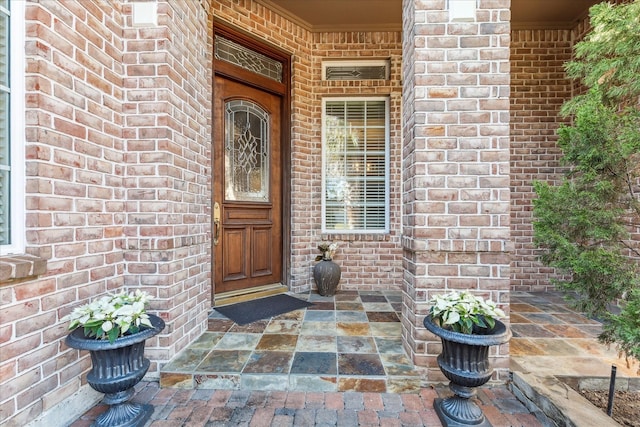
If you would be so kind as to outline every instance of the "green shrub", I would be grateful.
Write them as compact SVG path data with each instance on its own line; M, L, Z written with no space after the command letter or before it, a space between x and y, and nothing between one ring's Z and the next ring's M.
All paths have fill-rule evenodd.
M563 278L554 281L558 288L567 291L575 308L604 320L604 331L600 337L603 342L617 345L626 356L638 358L640 353L640 243L637 239L640 231L640 77L640 1L615 6L605 3L593 6L590 11L592 30L575 48L575 60L566 65L568 77L580 80L586 87L585 92L566 102L561 113L571 118L571 124L559 128L559 145L562 150L566 173L560 185L541 182L533 183L538 198L534 201L534 242L541 250L541 261L564 274ZM616 314L610 311L611 304L619 304L622 311Z

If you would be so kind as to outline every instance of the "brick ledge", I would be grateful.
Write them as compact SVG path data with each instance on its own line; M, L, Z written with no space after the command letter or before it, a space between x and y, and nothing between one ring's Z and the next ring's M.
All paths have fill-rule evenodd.
M40 275L46 273L47 263L45 259L31 255L22 254L20 255L9 255L0 257L0 283L5 284L12 281Z
M391 240L392 236L390 233L350 233L347 232L343 233L321 233L321 241L325 242L328 241L340 241L344 242L367 241L387 241Z

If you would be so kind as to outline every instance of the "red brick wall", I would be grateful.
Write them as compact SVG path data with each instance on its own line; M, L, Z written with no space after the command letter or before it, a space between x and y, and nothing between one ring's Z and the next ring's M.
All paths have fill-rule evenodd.
M158 3L158 26L137 28L126 24L123 34L123 109L126 113L123 132L126 169L123 185L127 216L123 229L126 266L125 285L149 291L154 297L151 308L159 311L168 325L165 333L147 343L147 353L152 360L168 360L203 332L211 305L210 213L211 175L211 34L207 6L197 2L176 1ZM124 3L126 20L131 20L130 4Z
M572 30L513 30L511 45L511 200L511 233L515 248L511 262L512 290L539 291L553 288L550 282L555 270L544 266L537 260L537 252L533 244L533 229L532 200L535 196L532 183L536 180L556 183L561 177L562 168L559 163L561 152L557 145L557 129L562 120L559 116L560 105L572 96L572 84L565 76L563 65L572 57Z
M2 361L0 365L2 396L2 417L14 425L23 425L44 411L50 409L80 388L91 362L87 356L65 346L62 341L66 334L66 325L59 321L79 301L121 288L124 284L123 225L126 219L124 193L122 189L125 171L123 138L122 65L123 43L118 34L123 24L120 4L51 1L26 4L26 229L27 253L49 260L46 274L2 287Z
M48 411L80 389L90 365L88 356L61 344L68 331L60 319L75 306L107 292L127 288L141 288L153 294L151 312L158 312L168 323L164 332L147 343L147 354L152 360L151 375L157 372L159 361L166 361L201 333L210 305L210 167L211 21L200 2L158 2L158 27L131 27L130 3L110 2L45 1L27 7L27 251L48 261L46 274L0 287L3 310L1 385L8 398L0 401L3 418L20 425ZM399 181L400 33L339 34L347 43L339 48L329 33L313 36L307 31L250 1L215 1L212 6L213 16L261 36L268 42L294 53L292 96L292 266L290 284L294 292L312 287L311 270L320 236L318 208L311 217L308 207L319 198L321 94L328 93L329 85L320 88L320 59L330 55L392 57L392 83L354 85L333 83L336 93L391 95L392 113L392 177ZM345 272L344 286L363 289L397 287L401 278L399 205L398 185L391 200L395 214L392 237L376 240L343 235L340 258ZM370 271L377 259L383 259L381 269Z
M401 213L402 196L401 185L401 100L402 33L398 32L347 32L342 33L316 33L313 38L312 61L313 101L312 119L315 148L312 154L314 169L311 178L311 198L304 200L305 194L296 195L301 205L318 206L310 213L306 208L306 214L310 221L314 240L309 241L309 256L312 260L318 252L314 249L322 238L339 242L340 247L334 260L342 266L341 289L375 290L400 288L402 282ZM321 234L321 167L322 162L321 139L322 98L333 96L389 96L390 126L389 154L390 186L390 231L387 235ZM391 66L389 80L355 81L321 81L322 59L336 60L347 58L370 59L389 58ZM299 261L307 263L304 258Z

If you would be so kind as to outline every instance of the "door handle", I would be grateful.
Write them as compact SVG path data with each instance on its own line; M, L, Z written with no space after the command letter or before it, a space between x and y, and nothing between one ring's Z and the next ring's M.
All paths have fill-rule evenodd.
M217 246L219 242L220 222L221 213L220 206L218 202L215 202L214 205L213 220L214 218L214 232L213 243Z

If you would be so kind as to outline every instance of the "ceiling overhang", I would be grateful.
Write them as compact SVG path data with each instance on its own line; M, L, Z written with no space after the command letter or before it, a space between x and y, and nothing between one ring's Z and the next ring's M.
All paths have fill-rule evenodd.
M600 2L602 0L512 0L511 5L511 25L512 29L573 29L583 19L588 15L589 8L593 5Z
M259 3L270 9L275 11L291 21L312 32L369 31L402 31L402 0L255 0Z
M402 0L254 0L311 32L374 31L402 31ZM588 8L600 0L511 0L511 26L515 29L571 29L588 13Z

